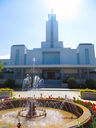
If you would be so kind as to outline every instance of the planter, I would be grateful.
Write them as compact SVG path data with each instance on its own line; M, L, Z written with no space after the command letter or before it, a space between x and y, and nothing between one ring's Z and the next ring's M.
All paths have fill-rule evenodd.
M94 92L82 92L81 97L82 99L89 100L96 100L96 93Z
M12 91L0 91L0 98L2 98L11 97L12 95Z

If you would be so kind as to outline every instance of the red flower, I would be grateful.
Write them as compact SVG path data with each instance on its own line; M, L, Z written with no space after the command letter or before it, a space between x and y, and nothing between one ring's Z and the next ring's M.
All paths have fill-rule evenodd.
M94 103L93 104L95 107L96 105L95 103Z
M93 121L93 117L91 117L89 121L92 123Z
M73 101L74 100L77 98L73 97Z
M3 99L5 100L10 100L10 98L8 97L6 98Z
M96 111L94 111L95 116L96 115Z
M92 107L92 110L95 111L96 109L95 107Z

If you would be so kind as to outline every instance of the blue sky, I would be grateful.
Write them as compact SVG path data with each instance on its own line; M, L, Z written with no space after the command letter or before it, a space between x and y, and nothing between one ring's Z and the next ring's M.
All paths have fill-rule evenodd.
M46 22L48 14L50 11L52 6L55 14L56 11L58 21L59 29L59 40L63 41L64 47L68 47L75 48L77 47L79 43L93 43L95 46L95 50L96 48L96 0L78 0L80 1L77 8L73 11L74 7L75 6L71 5L70 0L64 0L63 1L69 1L69 4L68 2L62 3L62 1L63 0L53 0L53 5L50 6L51 2L48 2L51 0L0 0L0 56L8 57L10 53L11 45L18 44L25 44L28 49L39 48L41 47L41 41L45 41L46 35L45 36L46 28ZM72 16L68 13L73 12ZM57 2L56 1L60 1L60 4ZM64 6L60 7L60 6L64 4ZM71 0L72 1L77 1L75 0ZM70 7L74 6L73 7L73 8ZM69 11L69 12L66 11L70 10Z

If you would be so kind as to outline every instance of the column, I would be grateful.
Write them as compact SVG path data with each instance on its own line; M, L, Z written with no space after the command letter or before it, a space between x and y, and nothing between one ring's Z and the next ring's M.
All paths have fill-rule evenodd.
M91 78L90 77L90 73L88 68L87 70L87 79Z
M14 78L13 78L15 81L16 77L16 69L14 69Z
M21 79L24 79L24 69L22 67L21 72Z
M82 69L79 69L79 77L81 81L82 78Z
M61 80L64 80L64 69L61 69Z

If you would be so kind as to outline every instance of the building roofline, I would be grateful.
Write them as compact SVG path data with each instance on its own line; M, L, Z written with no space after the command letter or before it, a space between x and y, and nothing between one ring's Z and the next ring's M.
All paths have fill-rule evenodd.
M81 43L78 45L94 45L91 43Z
M22 44L20 45L12 45L13 47L18 46L26 46Z
M94 69L95 68L96 70L96 65L70 65L72 64L68 65L65 64L61 65L34 65L34 68L44 68L42 69L47 68L81 68L84 69L82 68L89 69L87 68ZM7 65L5 66L4 67L4 68L8 68L12 69L15 68L13 69L18 68L33 68L33 65L8 65L10 66Z

